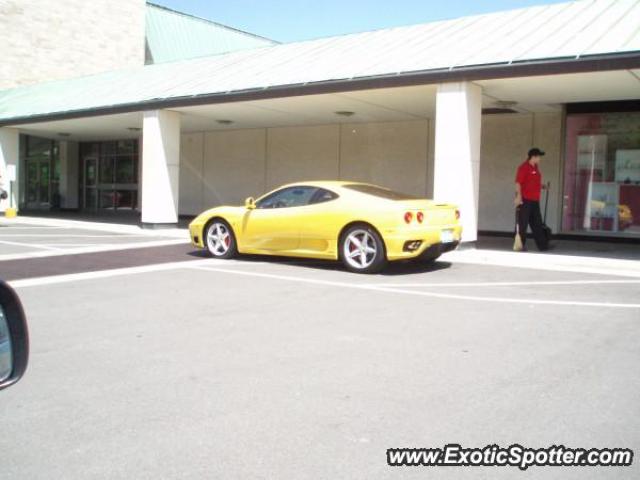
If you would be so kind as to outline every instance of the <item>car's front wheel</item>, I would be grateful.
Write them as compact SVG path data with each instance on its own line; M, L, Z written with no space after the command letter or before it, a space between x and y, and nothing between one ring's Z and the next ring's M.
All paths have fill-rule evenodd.
M360 273L376 273L382 270L387 264L384 243L381 237L371 226L364 224L358 224L347 229L341 237L340 248L340 256L341 260L347 269L353 272Z
M210 254L215 258L226 259L234 257L237 253L237 246L234 234L228 223L221 219L215 219L207 225L205 232L205 245Z

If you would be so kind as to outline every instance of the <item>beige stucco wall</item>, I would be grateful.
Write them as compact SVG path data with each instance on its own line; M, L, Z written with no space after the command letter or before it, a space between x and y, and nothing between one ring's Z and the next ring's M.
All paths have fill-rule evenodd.
M204 184L203 179L203 163L204 159L203 152L204 133L196 133L194 134L184 134L181 136L180 149L179 193L179 212L197 212L202 210L203 205L202 200Z
M126 67L144 65L145 13L145 0L58 0L54 2L46 0L1 0L0 5L0 31L2 35L2 46L0 50L0 89L38 82L79 76Z
M297 181L325 179L346 179L372 182L420 195L427 194L429 121L387 123L329 125L222 131L183 134L181 144L180 183L180 214L196 214L206 208L223 204L241 204L247 196L257 196L283 184Z
M375 183L418 195L431 196L433 191L433 121L422 121L332 125L205 132L183 135L180 177L180 214L196 214L208 207L224 204L241 204L246 196L256 196L287 182L315 179L348 179ZM480 169L479 230L511 231L513 227L513 188L516 166L523 161L530 146L538 146L547 152L541 167L544 180L552 182L547 223L557 232L559 215L561 135L562 115L558 113L539 114L485 115L482 121L482 144Z
M527 151L533 146L537 146L546 152L540 166L544 182L551 181L548 210L547 223L555 232L559 231L559 221L558 208L561 193L560 170L562 113L536 114L483 115L481 151L479 208L479 230L498 231L512 231L514 223L514 209L513 204L516 167L526 158Z
M269 190L284 184L303 180L326 179L335 179L339 177L339 141L340 129L339 125L325 125L320 126L277 128L268 129L267 142L266 185Z
M223 132L208 132L204 134L204 175L203 204L205 208L215 205L226 204L242 204L247 196L254 196L265 191L265 157L266 131L262 129L252 129Z
M342 127L340 155L340 178L379 184L405 192L420 195L426 195L428 137L429 121L421 121L346 125Z

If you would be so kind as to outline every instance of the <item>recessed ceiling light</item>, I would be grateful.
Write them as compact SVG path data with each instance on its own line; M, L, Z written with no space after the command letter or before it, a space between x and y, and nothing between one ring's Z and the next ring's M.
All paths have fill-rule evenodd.
M217 123L223 125L229 125L235 123L231 120L227 119L220 119L216 120Z
M495 102L496 105L503 108L510 108L515 106L519 103L515 101L501 100L499 100Z
M336 111L335 114L338 115L346 117L350 117L356 114L352 111Z

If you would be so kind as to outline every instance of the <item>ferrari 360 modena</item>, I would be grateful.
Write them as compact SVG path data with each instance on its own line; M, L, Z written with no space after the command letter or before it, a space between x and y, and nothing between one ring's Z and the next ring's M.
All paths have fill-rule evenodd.
M247 198L244 206L219 206L201 213L188 225L193 246L207 250L214 258L227 259L239 254L256 254L340 260L349 271L361 273L375 273L383 269L387 262L412 259L432 262L443 253L455 249L459 244L462 230L459 209L454 205L416 197L371 184L343 181L311 181L286 185L270 192L257 199Z

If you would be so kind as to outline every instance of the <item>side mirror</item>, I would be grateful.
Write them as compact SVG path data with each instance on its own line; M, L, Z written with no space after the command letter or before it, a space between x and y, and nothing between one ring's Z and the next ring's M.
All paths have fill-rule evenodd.
M255 199L252 197L248 197L245 201L245 207L248 209L255 209L256 207L255 203Z
M28 332L25 315L20 301L15 291L5 282L0 281L0 390L17 382L23 375L27 367L29 350Z

